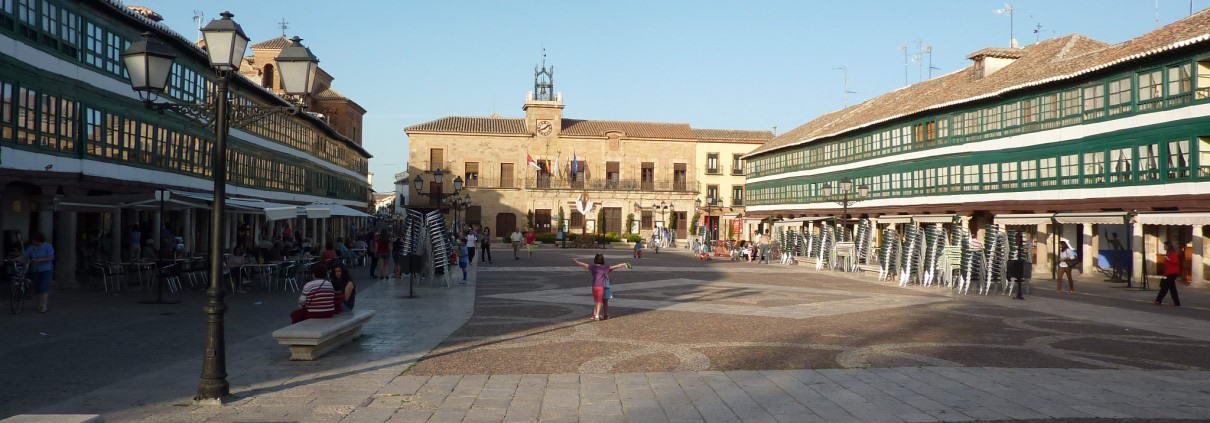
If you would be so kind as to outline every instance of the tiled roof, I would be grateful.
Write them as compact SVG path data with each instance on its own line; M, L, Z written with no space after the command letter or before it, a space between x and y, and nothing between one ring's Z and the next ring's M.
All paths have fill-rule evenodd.
M346 97L340 93L333 89L329 87L315 96L317 98L327 99L331 98L338 99L346 99Z
M757 141L766 141L772 139L774 136L771 131L730 130L726 129L693 129L694 138L714 140L734 140Z
M971 67L930 80L892 91L857 105L823 115L777 137L754 150L749 156L840 135L889 121L932 110L990 98L1029 88L1065 80L1170 50L1210 41L1210 10L1204 10L1188 17L1131 40L1111 45L1076 34L1050 39L1019 49L1020 58L996 72L978 79L973 78Z
M485 133L490 134L528 134L524 119L518 118L461 117L447 117L407 127L404 131L427 132Z
M626 138L694 139L694 135L689 124L685 123L671 123L649 122L597 120L584 120L563 118L562 123L562 134L572 136L592 136L599 137L604 136L608 132L618 131L623 133Z
M278 37L257 43L253 44L250 48L254 49L284 49L292 44L290 40L283 35Z

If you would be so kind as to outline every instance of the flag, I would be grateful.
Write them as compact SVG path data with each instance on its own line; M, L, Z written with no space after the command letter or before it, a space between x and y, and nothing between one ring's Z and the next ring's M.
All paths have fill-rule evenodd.
M541 168L531 155L527 152L527 164L532 167L536 170L541 170Z
M560 151L557 158L553 164L553 174L557 176L561 176L560 173L559 168L559 164L561 160L561 151Z
M575 154L573 150L573 156L571 160L570 167L570 172L573 174L578 174L579 172L579 166L576 155Z

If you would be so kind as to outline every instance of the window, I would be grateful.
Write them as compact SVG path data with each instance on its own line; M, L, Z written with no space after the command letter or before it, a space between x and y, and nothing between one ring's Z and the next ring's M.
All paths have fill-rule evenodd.
M1017 126L1021 124L1021 105L1017 102L1004 105L1004 126L1007 128Z
M1190 153L1188 140L1168 141L1167 178L1174 179L1188 178L1190 175Z
M0 140L4 140L8 141L13 139L13 113L14 93L12 84L5 82L0 82Z
M744 175L744 162L742 158L743 154L733 154L732 169L732 175Z
M618 189L620 182L620 163L615 161L611 161L606 163L606 186L610 189Z
M537 161L538 168L535 173L536 188L551 188L552 177L550 160L543 159Z
M1191 64L1187 63L1169 67L1167 76L1168 84L1167 97L1168 95L1167 105L1169 107L1188 103L1191 96L1189 95L1192 90L1192 85Z
M1066 117L1078 115L1082 112L1081 107L1080 89L1072 89L1061 93L1061 108L1062 112L1061 117Z
M479 177L479 162L466 162L464 165L465 170L464 175L464 187L478 187Z
M1124 182L1128 182L1132 180L1132 174L1133 166L1131 148L1121 148L1119 149L1110 150L1110 165L1112 170L1110 174L1110 183Z
M1139 178L1141 181L1158 180L1159 176L1159 156L1158 151L1160 147L1156 144L1146 144L1137 147L1138 157L1138 161L1137 165L1139 173Z
M1017 188L1018 173L1017 168L1018 162L1007 162L1005 163L1001 163L1001 179L1004 188L1009 189Z
M569 162L569 168L568 170L572 188L583 188L586 180L585 171L586 173L586 161L582 160Z
M439 148L431 148L430 151L430 160L428 164L428 170L433 171L445 168L444 163L444 158L443 149Z
M1083 88L1083 107L1086 119L1092 119L1104 116L1104 101L1105 92L1103 84L1094 86Z
M1157 101L1163 97L1163 73L1159 70L1143 73L1138 75L1139 84L1138 97L1140 111L1152 110L1157 106Z
M73 53L76 51L74 47L79 45L79 36L80 16L65 8L61 10L61 27L59 33L59 38L65 42L72 49L68 50Z
M1039 118L1038 106L1039 106L1040 99L1027 99L1022 102L1022 123L1025 124L1036 122Z
M706 192L706 197L709 202L720 199L719 194L719 185L708 185Z
M572 209L569 222L569 228L582 228L584 223L584 216L578 210Z
M1210 177L1210 137L1206 137L1198 137L1197 148L1198 146L1198 166L1199 170L1198 175L1200 177Z
M1197 61L1197 89L1196 98L1199 100L1210 98L1210 60Z
M744 185L733 185L732 188L732 204L735 206L742 206L744 203Z
M999 180L999 174L998 163L981 164L983 191L984 190L996 190L1000 189Z
M514 176L514 163L500 163L499 188L513 188L514 186L513 182Z
M641 190L650 191L654 190L654 162L643 162L641 165Z
M982 110L982 131L993 131L1001 129L1001 106L995 106L988 108Z
M104 114L99 110L86 107L83 113L85 118L85 131L86 153L93 156L104 157L110 157L111 151L116 152L116 146L111 146L106 141L106 134L103 129L104 119Z
M1131 111L1132 91L1133 93L1132 80L1129 76L1109 83L1109 112L1111 115L1123 113Z
M711 174L717 174L721 172L720 168L719 159L719 153L707 153L706 173Z
M641 229L646 230L650 230L654 228L653 219L653 212L650 210L642 210L641 213Z
M1038 175L1037 168L1037 160L1026 160L1024 161L1019 161L1018 166L1020 170L1020 178L1022 187L1028 188L1029 187L1036 187Z
M1075 185L1079 183L1079 154L1062 155L1059 159L1060 171L1060 185Z
M1056 171L1057 159L1052 157L1052 158L1039 159L1039 165L1040 185L1045 186L1053 186L1057 183L1056 179L1057 175Z
M975 165L967 165L963 167L963 191L975 191L979 189L979 166Z
M16 112L16 122L17 132L16 141L21 144L34 145L37 141L37 135L38 125L36 116L38 95L36 91L34 91L23 87L19 89L18 100L18 104Z
M686 191L688 186L687 179L687 163L674 163L673 178L673 191Z
M35 25L37 17L35 0L16 0L16 14L19 21L31 25Z
M1043 121L1053 120L1057 117L1058 99L1058 95L1054 94L1049 94L1038 98L1039 119Z
M1088 153L1084 153L1084 159L1083 184L1102 184L1105 180L1105 152L1092 152Z

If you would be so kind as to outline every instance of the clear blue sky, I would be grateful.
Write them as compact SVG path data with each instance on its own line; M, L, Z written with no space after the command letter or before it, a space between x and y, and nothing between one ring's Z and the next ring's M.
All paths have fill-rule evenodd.
M393 174L406 168L407 145L403 127L448 115L521 115L520 108L544 46L555 69L555 88L564 94L566 116L578 118L686 122L698 128L772 129L783 132L842 106L842 73L833 68L848 67L850 105L904 85L904 55L898 48L906 43L914 54L918 40L933 47L934 77L967 66L966 55L981 48L1008 46L1009 18L993 11L1005 6L1003 1L753 1L737 2L683 1L509 1L127 0L128 4L147 5L163 15L167 24L186 35L195 34L193 10L202 10L208 20L229 9L254 42L281 35L277 23L285 17L290 35L300 35L335 79L333 87L366 108L364 146L376 157L370 161L376 191L391 191ZM1042 40L1074 32L1114 44L1155 29L1155 0L1012 0L1015 11L1015 37L1023 44L1035 42L1034 25L1040 23ZM1164 25L1189 14L1190 0L1159 0L1159 22ZM1194 11L1210 6L1210 0L1193 0ZM910 63L910 80L917 80L917 63Z

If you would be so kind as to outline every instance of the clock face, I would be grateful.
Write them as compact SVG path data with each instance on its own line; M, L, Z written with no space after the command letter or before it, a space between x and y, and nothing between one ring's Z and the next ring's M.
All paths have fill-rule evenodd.
M547 120L541 120L537 122L536 127L538 134L543 136L550 135L553 130L553 125L551 121Z

